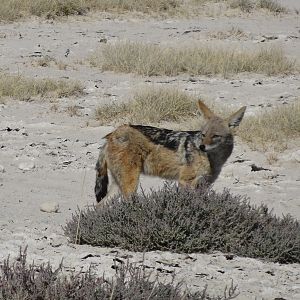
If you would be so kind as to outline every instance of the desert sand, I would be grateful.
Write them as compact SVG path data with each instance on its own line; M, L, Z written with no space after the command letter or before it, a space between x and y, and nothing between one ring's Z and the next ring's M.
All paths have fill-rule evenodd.
M114 128L109 126L99 126L94 117L96 107L104 103L127 100L134 89L145 84L156 86L172 86L233 107L247 106L246 114L251 115L278 105L284 105L300 100L300 74L270 77L256 74L241 74L229 79L218 77L194 76L192 82L187 74L174 77L149 77L101 71L81 62L101 44L100 40L104 38L109 42L124 40L151 42L159 44L191 44L200 43L223 44L232 47L239 46L250 49L259 45L281 45L288 57L299 59L300 47L300 17L294 12L283 16L256 14L227 17L211 17L205 16L189 19L167 19L141 18L130 16L115 18L99 16L69 18L63 21L33 19L0 25L0 68L8 73L24 75L35 78L67 78L79 80L85 85L85 95L75 98L63 98L56 101L42 100L29 102L9 100L0 106L0 261L10 255L15 258L20 248L28 245L28 259L36 264L49 261L56 267L64 258L64 269L68 271L86 268L91 264L98 274L114 275L112 267L114 258L142 263L143 254L122 250L70 244L64 235L62 227L78 207L82 208L95 202L93 189L95 176L94 168L102 137ZM231 261L222 253L184 255L165 252L150 252L144 254L144 263L153 270L161 268L160 277L167 281L171 275L163 270L175 271L177 280L185 280L189 286L195 289L202 288L207 284L211 294L217 294L233 282L238 285L239 295L237 299L300 299L300 264L281 265L260 260L234 256ZM234 151L214 186L217 191L227 187L235 194L246 195L253 205L265 204L279 216L290 214L300 221L300 139L291 141L285 151L279 154L277 162L269 165L268 154L252 150L240 140L236 138ZM59 70L56 66L44 67L33 65L34 56L40 52L42 56L48 55L67 64L66 70ZM211 33L229 30L233 27L238 27L245 33L244 37L231 37L221 40L215 39ZM141 186L147 191L162 185L163 181L157 178L142 177ZM60 206L57 213L40 212L40 204L54 202ZM76 105L79 116L69 116L67 107ZM286 6L300 9L300 1L284 1ZM251 163L271 170L251 172ZM174 268L170 263L179 265ZM69 55L65 55L68 48Z

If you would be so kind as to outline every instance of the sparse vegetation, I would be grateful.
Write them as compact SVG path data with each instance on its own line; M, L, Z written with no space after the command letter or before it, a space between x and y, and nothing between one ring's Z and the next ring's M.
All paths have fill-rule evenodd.
M97 108L96 111L95 116L98 121L103 125L108 123L109 124L115 124L115 122L119 122L121 123L128 122L132 117L132 103L127 103L119 102L121 103L114 102L110 102L112 103L102 105Z
M255 8L263 8L277 14L288 11L275 0L187 0L183 1L179 0L37 0L33 1L29 0L5 0L0 7L0 21L14 21L24 17L35 16L49 18L53 18L74 15L84 15L89 12L100 11L113 13L140 12L149 14L164 15L193 15L203 13L204 6L212 2L219 2L225 3L225 7L237 8L244 12L250 12Z
M55 59L54 57L51 57L47 55L43 57L42 57L32 60L32 65L42 67L48 67L55 66L59 69L62 70L66 70L68 66L67 64L60 60Z
M51 63L55 61L55 59L47 55L43 57L41 57L32 61L33 65L35 65L43 67L48 67L52 64Z
M213 32L211 32L207 35L211 38L222 40L229 39L235 39L239 40L243 39L247 40L249 37L247 33L246 33L241 29L237 27L232 27L228 30L225 30Z
M85 14L89 11L93 11L97 10L102 11L116 12L120 13L128 11L136 11L146 13L164 13L173 14L180 5L180 1L176 0L37 0L33 1L29 0L5 0L0 7L0 20L9 21L13 21L23 17L26 17L32 15L41 17L52 18L62 16L77 15L81 15Z
M77 105L72 105L70 107L69 105L66 109L66 112L72 117L77 116L81 116L80 107Z
M296 137L300 137L300 105L299 100L297 102L272 109L268 112L262 113L256 116L252 116L245 118L241 124L238 133L242 139L251 145L251 147L257 150L263 150L272 149L279 151L286 149L288 142Z
M197 112L196 98L189 95L177 89L171 88L162 87L158 88L144 88L134 94L132 101L125 103L115 103L115 102L98 107L96 111L96 117L102 124L109 123L113 123L117 120L119 122L152 123L157 123L163 121L178 121L189 116L195 116Z
M241 11L246 12L248 13L252 11L254 7L254 2L251 0L232 0L230 3L230 7L233 8L239 8Z
M271 12L274 13L278 14L279 13L286 13L287 11L287 9L275 0L258 0L257 2L257 6L260 8L266 9Z
M79 82L75 81L60 80L48 79L32 79L24 77L20 75L11 75L3 73L0 73L0 98L11 98L20 100L27 101L31 100L35 98L54 97L58 98L81 94L83 90L83 86Z
M266 10L276 14L282 13L286 13L287 9L283 6L279 4L277 0L231 0L230 3L230 7L233 8L239 8L241 11L249 13L253 11L255 8L262 9L266 9Z
M143 265L138 266L131 263L115 265L116 274L113 279L107 278L104 274L100 276L95 275L91 269L87 272L75 272L68 276L63 273L63 267L61 264L57 269L53 269L49 263L39 265L33 264L27 264L27 251L20 251L19 257L12 262L7 258L4 262L0 264L0 299L3 300L55 300L59 299L86 300L100 300L105 299L116 300L120 299L127 300L143 300L143 299L156 300L227 300L236 298L238 296L237 287L232 285L225 290L222 296L210 297L205 289L197 292L192 292L183 287L183 283L174 284L174 279L169 283L162 283L150 273L145 272Z
M225 77L234 74L244 72L261 73L269 75L283 74L292 72L295 68L295 62L287 58L281 49L277 48L262 48L255 51L219 48L219 49L202 46L202 47L177 48L165 47L149 44L126 41L108 45L105 45L88 58L93 67L98 67L103 71L108 70L117 72L134 73L149 76L161 75L174 76L184 72L193 75L215 75L220 74Z
M136 195L132 199L124 201L115 200L100 210L92 208L75 213L65 227L65 233L73 242L78 241L83 244L106 247L119 247L135 251L152 251L156 250L189 253L194 252L204 253L214 251L230 252L242 256L265 259L276 262L285 263L300 263L300 224L290 216L279 218L270 213L266 206L252 207L245 198L231 195L227 190L219 194L205 187L196 190L180 189L166 185L161 191L153 191L147 195Z

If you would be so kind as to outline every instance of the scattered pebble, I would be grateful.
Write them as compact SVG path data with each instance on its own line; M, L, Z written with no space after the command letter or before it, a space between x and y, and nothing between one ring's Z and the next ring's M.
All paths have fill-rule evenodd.
M59 204L56 202L46 202L40 205L40 211L44 212L53 213L57 213L59 210Z
M0 173L4 173L5 171L5 170L4 166L0 165Z
M62 246L66 240L66 238L62 236L56 235L58 234L53 234L50 238L50 245L55 248Z
M25 171L29 171L35 168L35 165L33 161L28 161L30 162L23 162L19 164L18 168L21 170Z

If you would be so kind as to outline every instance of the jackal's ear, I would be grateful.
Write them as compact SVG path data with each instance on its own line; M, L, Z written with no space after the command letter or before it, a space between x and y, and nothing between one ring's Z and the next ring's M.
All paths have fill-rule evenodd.
M229 127L237 127L239 125L243 118L246 108L246 106L245 106L241 108L236 112L234 113L228 118L228 123Z
M203 114L206 119L209 119L214 116L214 113L200 100L198 100L198 107L199 109Z

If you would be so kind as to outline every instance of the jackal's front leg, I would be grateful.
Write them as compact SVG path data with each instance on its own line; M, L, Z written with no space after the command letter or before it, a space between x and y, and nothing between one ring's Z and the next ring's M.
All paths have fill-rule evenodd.
M181 168L179 176L179 184L181 187L188 188L193 188L193 181L194 181L196 177L196 173L192 170L193 169L187 166L185 166Z
M196 156L194 161L190 164L187 164L181 167L180 173L179 176L179 184L184 187L189 187L194 189L199 188L202 184L206 182L210 182L211 174L211 168L208 159L204 156Z

